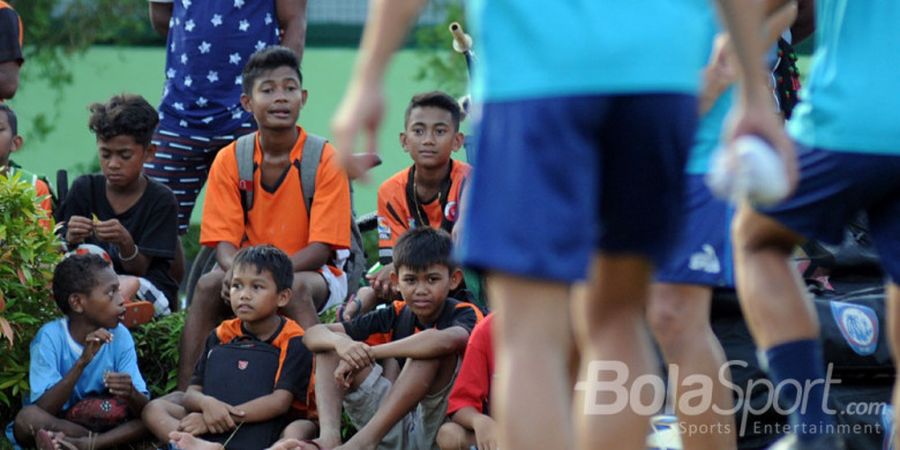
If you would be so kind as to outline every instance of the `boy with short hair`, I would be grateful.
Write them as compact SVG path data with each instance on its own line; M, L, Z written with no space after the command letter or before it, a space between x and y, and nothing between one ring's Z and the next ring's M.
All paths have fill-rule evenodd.
M17 172L21 172L23 176L22 180L31 183L34 187L36 194L42 198L40 205L48 214L52 214L52 204L51 193L48 184L37 176L24 170L13 162L10 158L11 153L20 150L23 145L23 138L18 133L18 123L17 116L14 111L6 104L0 103L0 172L10 176Z
M435 436L446 415L447 398L458 367L458 360L464 349L471 330L483 316L475 305L448 298L448 293L460 283L463 274L451 260L451 238L446 232L428 227L413 228L399 239L394 249L395 272L390 277L397 284L404 301L395 301L392 306L376 310L351 321L315 326L309 330L303 342L316 354L316 394L320 423L320 435L315 444L324 448L333 448L341 443L340 431L342 407L359 431L342 448L356 449L362 448L423 449L434 447ZM399 364L402 368L396 377L384 377L383 365Z
M497 430L496 422L489 414L491 386L494 374L494 365L492 332L493 314L490 314L473 329L459 373L449 397L447 414L451 419L439 428L437 443L442 450L467 450L473 447L486 450L497 450Z
M149 140L158 121L157 111L142 97L131 93L112 96L106 103L95 103L90 106L89 128L95 135L102 173L83 175L76 179L58 213L58 222L65 224L59 231L71 248L83 243L98 245L110 256L116 270L122 277L123 295L128 301L132 296L149 302L134 321L128 325L146 322L155 314L165 314L176 306L178 285L170 269L177 254L177 208L174 195L168 188L143 174L143 163L152 158L156 148Z
M282 311L306 329L319 322L317 313L344 300L347 290L347 279L341 268L345 255L349 255L351 215L349 180L335 160L331 144L324 143L315 180L315 194L308 212L303 197L300 164L308 136L306 130L296 124L307 97L297 59L292 51L284 47L269 47L253 54L244 69L242 105L255 116L260 129L254 136L252 152L254 165L252 182L240 180L236 142L221 150L211 168L201 228L200 244L216 248L217 267L199 279L187 316L180 351L178 387L185 387L192 368L199 356L200 349L193 344L203 338L228 311L221 298L222 284L239 248L248 245L271 244L290 255L294 276L291 300ZM253 205L245 210L243 198L253 193Z
M305 404L312 368L312 355L301 342L304 331L297 323L278 314L278 309L286 306L292 297L291 287L294 275L291 262L283 252L272 246L245 247L234 256L230 292L230 304L237 318L224 321L210 334L187 391L155 400L148 405L143 416L146 424L157 438L167 442L172 432L183 431L196 435L219 435L209 437L223 441L242 423L246 433L252 423L268 426L262 434L252 434L268 442L256 441L257 448L264 448L274 442L283 426L281 422L295 401ZM232 350L228 344L247 343L266 348L273 347L278 351L268 360L254 359L252 350ZM255 378L274 374L274 380L261 382L268 387L257 392ZM236 367L228 363L230 355L237 357ZM263 371L268 366L272 371Z
M413 160L413 165L398 172L381 184L378 191L378 215L379 261L384 268L368 277L372 288L362 288L356 297L361 302L350 302L341 310L344 314L341 320L348 320L353 316L365 313L374 307L377 299L392 300L397 288L391 285L390 275L393 270L393 248L398 237L408 230L420 226L439 228L451 233L459 216L462 193L471 169L469 164L451 158L452 154L461 148L465 137L459 130L463 115L457 100L440 90L414 95L408 104L405 114L404 130L399 136L401 145Z
M141 412L148 400L147 386L138 368L134 342L130 333L120 322L125 311L118 278L107 262L97 255L72 255L59 263L54 272L53 292L57 305L66 317L48 323L41 328L31 344L29 376L31 391L27 406L19 412L12 427L7 429L7 437L19 445L34 446L43 450L57 448L108 448L122 445L140 438L146 431L140 419Z

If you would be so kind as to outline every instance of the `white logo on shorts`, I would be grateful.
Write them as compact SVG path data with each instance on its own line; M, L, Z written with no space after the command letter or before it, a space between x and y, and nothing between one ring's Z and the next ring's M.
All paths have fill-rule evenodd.
M702 271L707 273L716 274L720 273L721 269L719 261L712 246L708 244L704 244L702 247L702 252L698 252L691 255L689 262L689 269L696 271Z

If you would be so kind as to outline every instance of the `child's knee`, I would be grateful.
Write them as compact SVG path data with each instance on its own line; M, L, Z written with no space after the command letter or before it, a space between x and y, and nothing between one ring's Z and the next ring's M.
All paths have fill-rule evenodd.
M42 426L43 418L49 415L46 411L35 405L30 405L23 408L15 417L13 430L16 441L21 445L33 442L33 436Z
M440 448L442 450L458 450L466 448L466 444L468 444L466 437L467 434L465 428L455 422L449 421L441 426L437 434L436 443Z

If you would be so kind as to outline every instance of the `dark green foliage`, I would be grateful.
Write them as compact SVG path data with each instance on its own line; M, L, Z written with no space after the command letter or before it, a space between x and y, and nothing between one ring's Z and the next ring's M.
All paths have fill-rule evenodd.
M20 180L18 174L10 178L0 174L0 328L5 329L0 345L0 425L9 422L20 405L28 388L29 344L41 325L61 315L52 298L50 286L55 265L61 258L60 247L54 235L40 224L38 220L47 217L38 204L39 200L31 184Z

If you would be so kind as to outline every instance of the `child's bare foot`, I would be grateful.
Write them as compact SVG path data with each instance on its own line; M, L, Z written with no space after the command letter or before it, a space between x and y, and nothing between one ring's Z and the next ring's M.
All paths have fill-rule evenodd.
M35 446L40 450L80 450L88 447L78 447L72 440L72 438L67 438L64 433L45 430L40 430L35 436Z
M196 437L189 433L174 431L169 434L170 442L181 450L224 450L224 447L220 444L207 441Z

